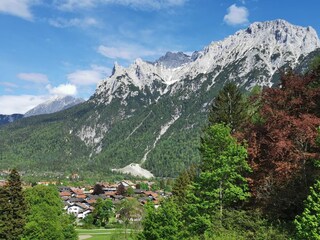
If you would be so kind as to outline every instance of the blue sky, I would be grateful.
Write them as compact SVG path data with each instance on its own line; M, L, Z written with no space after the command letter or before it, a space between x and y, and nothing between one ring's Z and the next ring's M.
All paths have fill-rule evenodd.
M320 1L316 0L295 1L290 0L142 0L0 0L0 27L1 31L0 46L0 114L24 113L33 107L55 96L70 95L87 99L93 94L98 82L110 75L115 60L122 65L127 66L137 58L153 61L168 51L178 51L191 52L202 49L211 42L223 39L253 22L271 20L280 18L300 26L312 26L319 34L320 30L319 19Z

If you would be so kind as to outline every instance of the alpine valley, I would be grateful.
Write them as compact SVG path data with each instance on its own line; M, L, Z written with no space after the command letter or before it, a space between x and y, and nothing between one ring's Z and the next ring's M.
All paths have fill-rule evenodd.
M245 92L256 86L272 86L277 84L280 75L279 70L288 67L303 73L313 57L320 54L320 42L314 28L295 26L283 20L265 22L256 22L221 41L213 42L201 51L196 51L190 56L181 52L175 53L168 53L154 62L148 62L138 59L127 68L115 64L112 75L98 84L96 91L89 100L63 111L51 114L35 116L21 119L0 127L0 170L15 167L28 173L39 172L88 172L105 173L114 170L148 177L155 176L163 177L176 175L187 166L199 161L198 148L201 129L205 126L209 107L216 94L227 81L236 82Z

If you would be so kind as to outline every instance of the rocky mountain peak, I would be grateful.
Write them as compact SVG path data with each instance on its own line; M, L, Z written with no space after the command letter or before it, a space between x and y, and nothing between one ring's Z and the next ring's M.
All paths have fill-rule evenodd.
M184 64L187 63L191 62L192 60L190 56L182 52L178 52L174 53L172 52L168 52L163 56L159 58L159 59L155 61L155 64L158 64L163 66L167 68L175 68L179 67Z
M58 96L43 103L30 110L24 114L24 117L28 117L36 115L47 114L48 114L64 110L71 107L81 103L85 101L84 100L80 98L75 98L71 96Z
M176 84L180 86L185 79L194 79L200 74L206 74L213 73L218 77L221 72L233 65L238 65L232 71L228 69L226 77L230 80L238 81L240 85L244 85L249 88L256 84L272 86L272 77L279 68L286 66L294 67L298 62L300 57L304 56L320 47L320 42L316 32L312 27L307 27L295 26L284 20L279 19L274 21L258 22L253 23L245 29L239 31L221 41L213 42L206 47L201 51L196 51L190 56L182 52L168 52L153 63L138 59L127 68L115 65L113 73L110 77L100 83L98 86L95 96L99 96L97 100L104 103L110 103L115 97L123 100L129 96L131 91L129 86L133 85L143 91L146 87L150 88L151 92L166 93ZM153 84L156 82L161 83L162 90L159 90L159 84ZM256 77L249 73L253 71L257 72Z

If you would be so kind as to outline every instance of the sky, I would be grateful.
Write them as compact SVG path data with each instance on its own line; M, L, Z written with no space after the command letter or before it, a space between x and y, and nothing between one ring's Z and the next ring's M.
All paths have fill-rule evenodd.
M320 20L319 16L320 0L208 0L0 0L0 114L24 113L37 105L54 97L69 95L86 99L93 95L98 83L110 75L115 61L124 66L128 66L138 57L152 62L169 51L182 51L188 53L202 49L213 41L222 40L230 35L256 21L267 21L277 19L284 19L293 24L303 26L311 26L320 34Z

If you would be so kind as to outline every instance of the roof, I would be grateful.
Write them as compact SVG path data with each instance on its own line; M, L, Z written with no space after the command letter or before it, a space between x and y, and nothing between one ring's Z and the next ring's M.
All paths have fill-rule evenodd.
M151 196L154 198L157 198L158 196L158 194L154 192L150 191L145 191L144 193L146 194L144 195Z
M67 196L71 196L71 193L66 191L61 192L59 193L60 197Z
M70 190L74 193L78 195L81 194L83 194L83 190L79 188L72 188L74 187L70 188Z
M82 202L85 200L81 198L71 198L70 197L69 202Z
M110 196L117 195L117 192L115 191L111 191L109 192L105 192L105 194L106 196Z

